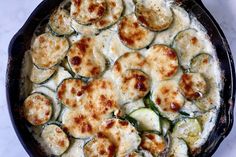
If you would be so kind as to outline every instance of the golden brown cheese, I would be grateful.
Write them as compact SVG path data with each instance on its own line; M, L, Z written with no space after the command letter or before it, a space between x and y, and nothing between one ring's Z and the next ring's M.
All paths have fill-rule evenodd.
M73 72L81 76L88 77L96 77L98 76L104 71L105 67L105 59L103 55L101 54L100 50L95 47L96 40L93 38L88 37L84 37L72 45L68 53L68 61L70 65Z
M194 100L202 98L206 93L207 91L207 83L203 76L199 73L185 73L187 74L183 74L179 83L179 86L185 97L190 100Z
M75 19L78 23L87 25L93 23L97 21L102 17L103 17L105 13L107 8L107 4L105 0L71 0L72 3L71 8L71 17Z
M56 125L52 124L47 126L46 125L42 132L41 136L43 140L44 141L46 146L53 155L60 155L64 153L68 148L70 143L68 138L67 136L61 128Z
M65 38L57 37L52 35L48 33L44 33L36 38L31 48L32 48L32 50L31 54L33 62L38 68L45 69L51 68L57 64L61 62L66 55L66 53L69 47L69 43L67 39Z
M79 98L82 94L83 96L84 91L86 87L85 83L78 79L74 79L70 78L72 79L67 79L62 82L59 86L57 90L57 96L60 102L70 108L78 107L77 106L77 98Z
M105 14L100 20L95 23L95 26L99 29L103 29L110 26L118 21L122 13L124 8L123 4L123 0L107 0L107 10Z
M111 119L104 121L100 127L100 131L114 143L117 148L117 152L116 156L119 157L123 157L136 150L139 145L141 141L141 140L136 129L127 121L125 121L118 119Z
M154 80L164 80L172 78L177 72L179 67L178 64L178 58L176 53L175 50L172 49L167 46L163 45L154 45L148 50L147 55L147 60L149 63L151 68L153 81Z
M147 29L143 27L140 25L139 24L134 14L130 14L122 18L122 19L118 25L118 32L120 39L128 48L135 49L141 49L147 46L153 41L155 34Z
M128 70L122 74L121 79L119 83L119 87L121 94L122 99L126 102L138 100L138 99L142 98L149 92L150 88L150 79L148 75L143 72L139 70Z
M50 120L52 113L52 102L49 98L44 95L40 93L34 93L32 94L26 98L23 105L23 109L24 115L27 121L31 123L33 125L41 125L45 123Z
M104 135L102 133L98 133L98 135L90 141L84 146L84 153L86 157L114 157L116 153L116 148L114 144Z
M165 151L165 150L167 146L166 142L165 142L164 138L156 134L152 133L146 133L142 135L142 140L140 146L143 149L148 151L154 155L152 156L158 156Z
M149 4L149 6L148 7L140 3L137 3L136 6L135 10L135 14L139 22L144 26L151 30L156 31L162 31L168 28L169 28L172 23L173 19L173 14L169 7L157 6L154 7Z

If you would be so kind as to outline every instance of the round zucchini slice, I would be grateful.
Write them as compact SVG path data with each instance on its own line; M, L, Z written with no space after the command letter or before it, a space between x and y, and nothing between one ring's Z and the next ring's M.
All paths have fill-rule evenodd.
M41 136L43 141L44 141L46 147L47 147L51 154L56 155L60 155L64 153L68 148L70 143L68 138L67 136L61 128L56 125L52 124L45 126L45 127L42 132Z
M153 6L149 4L147 6L141 3L136 3L135 6L135 14L139 22L145 27L153 31L162 31L170 27L173 21L173 14L170 8L164 5L157 5Z
M137 149L141 141L141 139L139 135L138 136L138 131L136 130L134 126L131 125L128 121L124 121L119 119L109 119L105 121L104 121L100 127L100 132L102 132L106 137L110 139L112 143L116 146L117 150L117 152L116 156L118 157L122 157L127 155Z
M64 79L70 78L72 77L70 73L64 68L60 66L59 66L56 73L46 82L42 84L42 85L47 87L56 92L56 90L57 88Z
M69 64L73 72L78 75L85 77L97 77L105 70L106 64L106 60L98 48L97 50L96 43L97 43L95 39L90 37L84 37L72 45L67 55Z
M123 43L126 46L131 49L136 49L136 50L144 48L150 45L152 42L155 36L155 33L143 27L138 23L137 19L134 14L130 14L122 18L122 19L118 25L118 32L120 39Z
M190 148L192 147L197 140L201 138L201 134L202 130L201 126L198 120L197 119L193 119L187 118L189 119L183 119L177 122L174 127L173 130L172 136L175 137L184 139Z
M115 74L116 78L121 76L122 74L123 73L129 69L135 69L140 70L146 73L147 74L149 74L150 68L149 70L149 66L146 60L141 54L137 52L133 52L131 53L127 52L118 59L117 60L114 64L113 69L112 67L112 72Z
M196 73L206 73L211 66L213 59L213 57L209 54L205 53L201 53L199 54L193 58L192 57L191 63L191 67L190 71Z
M142 140L140 146L141 148L150 152L153 156L158 157L156 156L161 156L161 154L163 154L167 148L167 143L165 139L161 136L154 133L144 133L142 136Z
M188 157L188 147L186 143L183 139L175 138L172 139L170 154L170 157Z
M62 154L62 156L60 157L84 157L84 153L83 150L84 144L85 142L83 140L75 139L70 142L70 146L66 152Z
M180 60L181 63L184 68L188 68L190 64L191 59L203 50L204 46L204 43L199 36L197 30L193 29L187 29L177 34L175 38L173 43L173 47L177 52L179 56Z
M49 20L49 26L53 32L54 33L59 36L65 36L63 35L67 36L71 35L74 31L74 30L71 26L71 19L68 11L60 8L55 11L54 12L51 16Z
M146 58L150 65L152 73L153 80L164 80L172 78L177 72L179 68L178 64L178 60L177 53L172 49L167 46L163 45L155 45L148 49L147 56L147 58Z
M107 0L107 10L105 14L100 20L95 23L95 25L99 30L104 29L108 27L109 27L117 22L121 16L124 9L124 7L123 0Z
M91 137L98 131L97 128L99 126L98 121L85 111L79 109L75 109L73 110L67 110L63 113L62 117L62 121L63 127L72 137L77 138L81 138L83 139Z
M189 100L194 100L199 99L203 97L204 97L208 90L207 82L206 81L204 77L199 73L186 73L184 74L183 74L179 82L179 87L185 97Z
M121 76L120 80L118 84L119 85L119 89L122 101L125 102L130 102L135 101L141 98L142 98L149 92L150 88L150 79L148 75L143 72L139 70L126 70Z
M95 25L84 25L80 24L74 20L72 18L71 26L75 31L85 36L90 36L94 35L99 34L99 30L97 29Z
M66 55L67 51L69 48L69 43L67 39L65 38L57 37L52 35L48 33L44 33L36 38L31 47L32 49L31 55L32 57L33 62L38 68L43 69L48 69L58 64L63 60Z
M48 96L50 99L51 100L52 100L53 113L51 119L53 120L57 120L58 117L61 112L61 105L58 101L56 97L56 93L51 90L48 88L44 86L40 86L38 87L35 89L34 89L32 93L36 92L40 93L44 93L43 94Z
M125 104L126 105L122 106L124 108L122 108L125 113L128 114L129 114L138 109L146 107L145 106L145 105L142 99L139 100Z
M71 9L71 17L77 21L79 23L85 25L91 24L97 21L103 17L105 15L107 7L107 4L105 0L72 0Z
M54 67L50 69L45 69L45 70L37 68L34 64L31 71L30 78L31 82L38 84L44 83L48 81L56 71L57 69L57 67Z
M34 93L32 94L26 98L23 104L23 108L24 116L28 122L32 124L33 125L40 125L44 124L50 120L52 113L52 103L51 99L50 99L46 96L40 93Z
M159 84L154 86L152 90L152 97L151 95L152 100L155 104L155 106L158 110L162 116L172 121L173 120L175 120L179 115L179 111L182 107L184 104L185 100L178 88L178 84L176 81L172 80L169 80L165 81L159 82Z
M174 15L173 14L174 19L172 24L171 25L168 29L158 33L156 36L154 43L162 44L171 45L175 36L181 31L186 30L190 25L190 18L188 12L183 9L182 7L176 6L172 6L172 10Z
M150 109L146 108L141 108L139 109L138 109L132 112L129 116L133 118L139 122L139 129L143 131L154 131L161 132L160 118L159 117L155 112Z
M105 136L101 133L98 133L98 135L90 141L84 146L84 151L85 157L93 157L97 156L102 157L111 157L115 156L116 152L116 148L114 144Z
M77 106L77 99L82 96L86 87L85 83L82 81L78 79L76 79L70 78L72 79L67 79L65 80L58 86L57 91L57 97L60 102L66 106L70 108L78 107Z

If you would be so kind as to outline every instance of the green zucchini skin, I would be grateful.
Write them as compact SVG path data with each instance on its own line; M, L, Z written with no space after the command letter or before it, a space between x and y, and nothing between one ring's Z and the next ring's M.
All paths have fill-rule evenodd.
M213 59L212 55L211 55L207 53L201 53L197 55L191 59L190 71L196 73L201 73L205 74L210 67L213 61Z

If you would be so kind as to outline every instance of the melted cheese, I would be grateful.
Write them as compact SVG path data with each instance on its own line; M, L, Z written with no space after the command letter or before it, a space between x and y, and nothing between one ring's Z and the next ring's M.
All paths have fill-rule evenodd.
M61 62L66 55L66 51L67 51L69 47L69 43L67 39L54 36L48 33L46 33L37 37L34 42L32 46L32 50L31 54L33 62L38 68L47 69L52 67Z
M56 72L57 68L55 67L54 67L50 69L45 69L47 70L40 69L33 65L32 70L30 76L30 80L34 83L38 84L42 83L46 81Z

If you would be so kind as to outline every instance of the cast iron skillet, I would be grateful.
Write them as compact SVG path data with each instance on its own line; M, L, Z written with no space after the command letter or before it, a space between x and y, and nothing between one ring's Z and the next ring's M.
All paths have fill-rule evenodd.
M22 87L20 87L21 81L21 73L22 63L25 51L30 48L30 42L34 31L39 23L43 19L48 15L60 4L62 0L44 0L33 12L28 19L24 25L16 34L12 39L9 46L9 55L7 71L6 82L6 92L8 103L9 112L14 128L19 139L27 152L30 156L39 157L46 156L44 152L28 130L26 127L26 122L22 117L20 113L20 107L22 103L25 98L20 95L22 91ZM222 90L221 95L223 99L222 104L217 122L215 127L211 133L206 143L199 149L195 152L193 156L206 157L210 157L216 150L222 141L229 133L232 127L233 123L233 114L235 95L235 72L234 65L231 52L225 37L221 29L207 9L204 6L201 0L177 0L188 12L195 14L199 21L204 25L207 30L212 42L216 49L220 64L221 69L223 73L223 80L224 86ZM24 86L24 82L22 85Z

